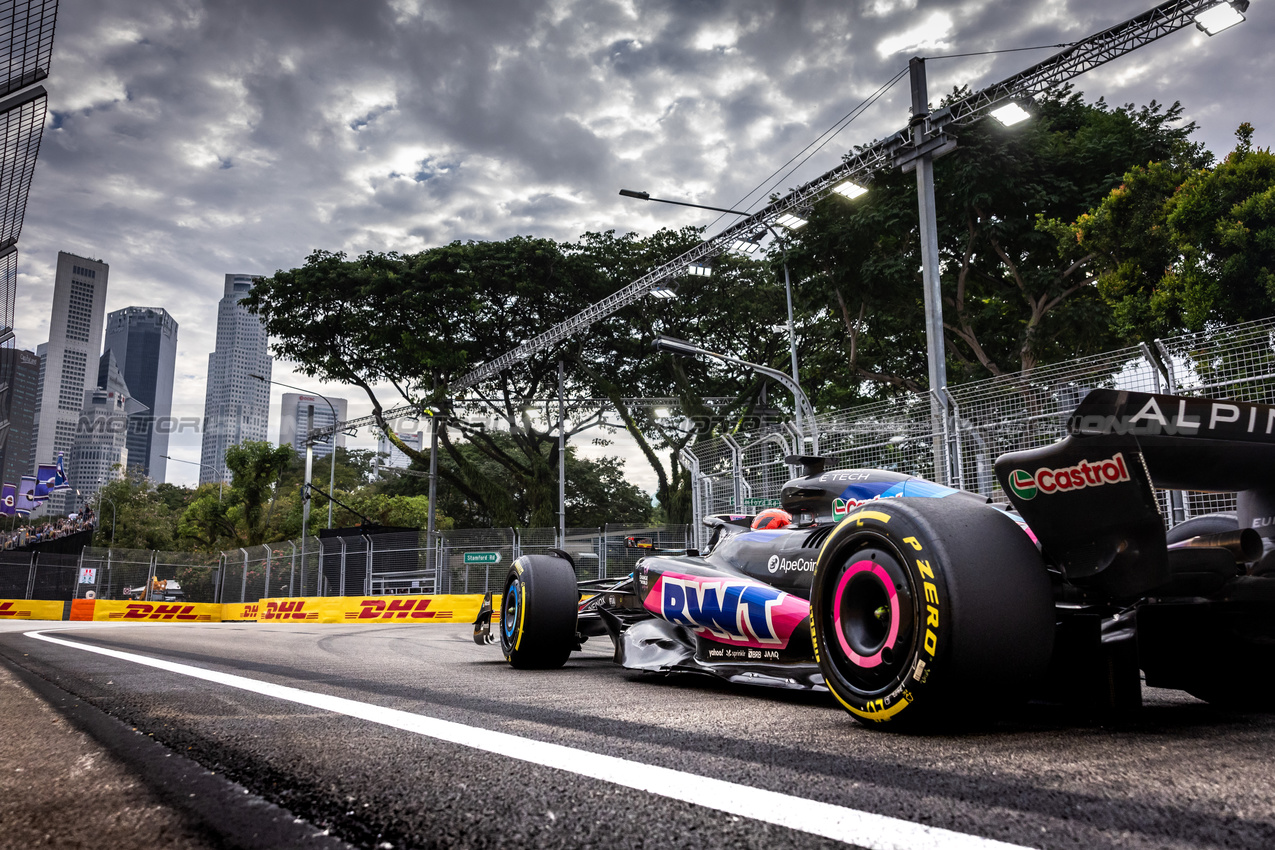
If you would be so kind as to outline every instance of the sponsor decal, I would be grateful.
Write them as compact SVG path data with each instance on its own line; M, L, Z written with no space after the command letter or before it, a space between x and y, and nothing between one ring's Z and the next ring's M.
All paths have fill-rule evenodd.
M1117 453L1112 458L1098 461L1084 460L1074 466L1057 469L1040 468L1034 474L1022 469L1012 471L1007 479L1011 490L1021 500L1031 500L1039 493L1047 494L1072 491L1131 481L1122 453Z
M359 611L345 611L345 620L372 621L415 620L443 618L450 619L453 612L449 610L429 610L431 605L435 600L431 598L407 598L403 599L364 599L359 601Z
M259 613L258 620L264 622L293 621L314 621L319 619L319 614L314 605L307 606L312 600L302 598L291 600L266 600L264 610Z
M105 619L137 621L167 621L210 622L215 620L211 614L198 612L196 604L130 602L123 605L122 609L103 611L106 615ZM197 606L201 607L220 607L218 606Z
M26 600L0 600L0 622L7 620L63 620L64 601Z
M1255 529L1269 527L1273 524L1275 524L1275 516L1270 516L1266 517L1253 518L1251 527Z
M819 482L840 481L852 482L855 481L865 481L870 479L872 473L866 472L836 472L820 475Z
M723 647L719 648L715 647L708 649L704 654L706 659L710 661L771 661L776 662L780 660L779 650L771 649L737 648Z
M808 558L785 558L775 554L770 557L767 563L767 568L770 573L783 572L814 572L817 560Z
M837 520L844 519L850 512L859 507L884 499L903 497L903 492L888 494L879 494L866 499L842 498L834 498L833 503L833 517Z
M795 628L809 614L809 602L756 581L664 573L656 581L643 603L647 610L672 623L684 625L699 636L728 645L761 648L786 647Z

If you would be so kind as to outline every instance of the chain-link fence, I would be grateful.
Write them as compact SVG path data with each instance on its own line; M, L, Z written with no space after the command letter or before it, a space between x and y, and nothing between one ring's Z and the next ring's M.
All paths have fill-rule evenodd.
M706 438L682 454L692 476L697 535L702 517L715 513L752 513L777 503L784 482L800 472L784 463L784 454L803 454L797 448L811 444L817 429L820 455L831 459L831 467L890 469L985 494L999 503L1007 500L993 474L994 459L1007 452L1047 445L1064 436L1067 416L1091 389L1103 388L1224 398L1275 404L1275 322L1273 318L1163 340L981 381L950 386L941 406L929 394L913 394L820 416L814 426L799 430L789 423L752 433ZM1161 492L1165 521L1172 525L1190 516L1235 509L1234 493Z

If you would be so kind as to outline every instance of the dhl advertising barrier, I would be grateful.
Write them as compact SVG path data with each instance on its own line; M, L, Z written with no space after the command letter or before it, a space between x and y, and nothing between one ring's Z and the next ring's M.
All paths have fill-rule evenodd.
M292 623L473 623L484 598L482 594L431 596L423 595L380 597L311 597L264 599L259 602L257 622Z
M93 621L154 622L220 622L222 618L222 604L174 602L152 602L93 600L92 617Z
M0 600L0 622L11 620L62 620L64 615L65 603L61 601L21 600Z
M61 620L67 618L78 621L201 623L243 621L296 624L305 623L401 623L472 623L476 618L484 597L481 593L466 595L422 595L379 597L306 597L263 599L258 602L218 604L178 602L76 599L69 604L59 601L0 600L0 622L9 619L36 620Z

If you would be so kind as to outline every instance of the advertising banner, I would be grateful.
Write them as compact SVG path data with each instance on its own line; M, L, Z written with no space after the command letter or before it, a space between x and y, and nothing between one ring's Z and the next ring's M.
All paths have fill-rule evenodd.
M11 620L62 620L65 606L65 602L59 601L27 600L0 600L0 622Z
M102 600L94 600L93 621L153 622L220 622L222 618L222 605L206 603L162 602L143 602Z
M305 597L260 600L258 622L306 623L473 623L483 599L481 594L465 595L404 595L384 597Z
M235 621L256 621L261 607L260 603L226 603L221 606L222 610L221 618L222 622Z

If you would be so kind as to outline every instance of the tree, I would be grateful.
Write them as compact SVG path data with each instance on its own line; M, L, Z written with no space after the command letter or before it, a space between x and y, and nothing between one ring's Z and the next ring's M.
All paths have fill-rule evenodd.
M1057 235L1040 221L1071 220L1101 199L1130 167L1158 159L1202 164L1208 156L1188 139L1195 125L1175 126L1181 116L1181 105L1110 108L1101 100L1091 105L1067 88L1039 99L1032 123L1009 129L988 120L958 128L959 148L935 164L945 336L949 375L967 378L1002 374L1108 347L1113 341L1107 309L1086 277L1083 257L1059 256ZM813 390L823 404L840 406L856 400L923 388L923 310L914 175L879 174L869 195L851 203L835 196L819 204L809 225L800 232L794 258L801 271L800 297L808 313L825 319L810 329L809 371L824 378Z
M98 546L112 545L117 548L172 550L186 544L186 537L179 525L180 512L186 509L194 497L194 491L166 484L155 485L153 481L143 476L130 474L118 479L107 482L94 500L97 519L95 539Z
M1219 324L1231 324L1275 315L1275 158L1270 151L1252 148L1253 127L1243 123L1237 131L1238 145L1216 168L1198 168L1175 162L1158 162L1128 171L1122 183L1091 210L1068 225L1052 225L1062 253L1083 254L1089 262L1086 271L1113 312L1117 332L1127 339L1144 341Z

